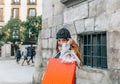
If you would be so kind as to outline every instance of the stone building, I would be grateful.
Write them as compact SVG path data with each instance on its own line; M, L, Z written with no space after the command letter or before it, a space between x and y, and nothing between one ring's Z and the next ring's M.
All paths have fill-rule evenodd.
M40 16L42 12L41 9L42 8L41 1L43 0L0 0L0 28L1 28L12 18L18 18L22 20L23 21L25 21L28 15L29 16L33 16L37 15L35 16Z
M42 19L43 21L42 26L42 30L40 33L39 37L37 54L36 59L36 67L34 76L34 80L36 83L41 82L42 75L44 72L48 59L51 57L55 47L56 41L55 37L56 33L60 28L65 27L69 29L71 33L72 37L79 45L81 49L83 57L83 66L82 68L77 70L77 84L120 84L120 39L119 41L120 35L120 0L43 0L43 8Z
M42 0L0 0L0 29L7 24L10 19L13 18L18 18L22 21L25 21L28 16L41 16L42 12ZM2 51L1 54L2 57L11 56L11 51L12 53L11 49L12 50L10 45L12 44L7 45L9 44L5 44L2 48L3 53ZM8 46L10 46L10 49L7 49Z

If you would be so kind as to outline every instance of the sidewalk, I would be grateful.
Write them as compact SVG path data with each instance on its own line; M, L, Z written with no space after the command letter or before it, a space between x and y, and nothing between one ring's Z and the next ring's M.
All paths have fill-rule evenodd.
M0 60L14 60L15 58L15 56L11 56L7 57L0 57Z
M11 57L10 59L6 58L0 58L1 59L0 62L0 84L32 84L32 79L35 67L34 69L34 67L31 63L31 65L27 65L25 62L24 66L21 66L22 59L20 62L20 64L17 64L15 58Z

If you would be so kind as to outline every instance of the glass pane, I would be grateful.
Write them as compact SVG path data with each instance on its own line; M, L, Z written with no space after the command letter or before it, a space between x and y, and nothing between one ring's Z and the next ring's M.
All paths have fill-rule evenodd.
M91 44L91 35L88 35L88 44Z
M30 0L30 3L35 3L35 0Z
M102 57L106 57L107 55L106 46L101 46L101 55Z
M91 36L93 36L92 38L92 42L95 46L97 43L97 38L95 34L93 35Z
M14 0L14 2L19 2L19 0Z
M97 48L96 52L97 50L97 56L100 57L101 55L101 46L99 45L96 46Z
M84 46L84 55L87 55L87 46Z
M84 36L84 44L87 44L87 36Z
M99 57L95 58L97 59L97 67L101 67L101 58Z
M97 65L97 58L95 57L93 57L93 67L96 67Z
M107 58L102 58L101 61L101 67L103 68L107 68Z
M88 48L87 53L88 51L87 55L91 55L91 46L88 46Z
M92 66L92 58L90 57L88 57L88 61L87 65L90 66Z
M30 9L29 16L35 16L35 9Z
M87 65L87 58L88 57L84 56L84 65Z
M97 37L97 44L100 45L101 43L101 34L98 34Z
M106 34L102 34L102 44L106 44Z
M13 9L13 18L19 17L18 16L19 12L18 14L18 9Z
M93 56L97 56L97 46L93 46L92 56L93 54Z

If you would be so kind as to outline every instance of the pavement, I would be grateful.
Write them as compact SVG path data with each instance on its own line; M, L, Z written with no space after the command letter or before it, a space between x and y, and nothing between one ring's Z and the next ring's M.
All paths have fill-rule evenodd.
M32 84L32 79L34 71L35 67L34 69L34 64L27 65L25 62L23 67L22 65L21 67L22 60L23 60L22 58L19 64L17 64L15 59L13 58L11 59L5 59L7 60L3 59L0 59L0 84Z

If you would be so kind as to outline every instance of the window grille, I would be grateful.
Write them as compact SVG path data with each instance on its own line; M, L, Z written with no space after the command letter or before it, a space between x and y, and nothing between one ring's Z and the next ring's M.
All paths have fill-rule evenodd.
M86 32L88 33L83 33L78 35L78 40L80 47L82 50L83 60L83 64L87 66L95 67L100 68L107 68L107 49L106 36L106 32L92 32L90 33Z

